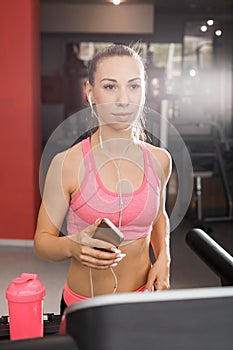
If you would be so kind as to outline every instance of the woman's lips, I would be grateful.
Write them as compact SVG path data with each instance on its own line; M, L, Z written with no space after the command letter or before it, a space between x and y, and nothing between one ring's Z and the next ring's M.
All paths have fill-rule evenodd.
M115 118L118 120L122 121L126 121L130 120L133 114L134 113L112 113L112 114L114 117Z

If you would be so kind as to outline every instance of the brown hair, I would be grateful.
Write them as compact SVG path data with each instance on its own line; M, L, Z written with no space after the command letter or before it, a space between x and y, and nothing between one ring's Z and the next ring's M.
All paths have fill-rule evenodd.
M121 44L115 44L108 46L105 48L96 53L96 54L93 58L89 63L88 70L88 79L90 84L94 86L94 76L97 69L98 62L102 59L105 58L117 56L129 56L138 60L142 65L144 68L144 65L142 59L140 55L140 49L138 46L132 47Z

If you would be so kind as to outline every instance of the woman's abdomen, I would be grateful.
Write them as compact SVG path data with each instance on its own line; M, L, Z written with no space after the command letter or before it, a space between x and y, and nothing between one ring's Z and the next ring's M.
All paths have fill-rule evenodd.
M129 243L119 247L122 253L125 253L126 255L113 270L117 278L117 292L133 292L146 283L147 279L147 275L151 265L149 255L149 236ZM90 268L83 266L80 262L73 258L71 261L70 267L68 272L67 281L70 288L76 293L87 297L91 296ZM113 293L115 285L115 279L111 269L103 270L92 269L92 278L94 293L94 295L110 294Z

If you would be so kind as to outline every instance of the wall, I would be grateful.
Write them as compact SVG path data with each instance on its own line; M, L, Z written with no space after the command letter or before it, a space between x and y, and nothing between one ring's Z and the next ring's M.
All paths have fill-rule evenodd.
M1 142L0 167L0 239L32 239L34 234L36 218L39 204L38 175L41 147L40 112L40 91L39 36L39 0L9 0L1 2L0 21L1 62L0 69L0 113L1 119L0 138Z
M115 6L111 4L72 4L58 3L54 6L53 4L41 4L41 31L49 33L59 32L62 33L70 32L83 33L122 33L152 33L154 28L154 12L152 4L121 4L121 6Z

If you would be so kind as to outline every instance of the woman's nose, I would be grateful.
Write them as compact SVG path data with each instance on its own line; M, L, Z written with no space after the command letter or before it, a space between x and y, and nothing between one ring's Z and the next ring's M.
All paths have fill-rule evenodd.
M126 90L124 89L119 89L116 103L120 106L125 107L129 104L129 98Z

